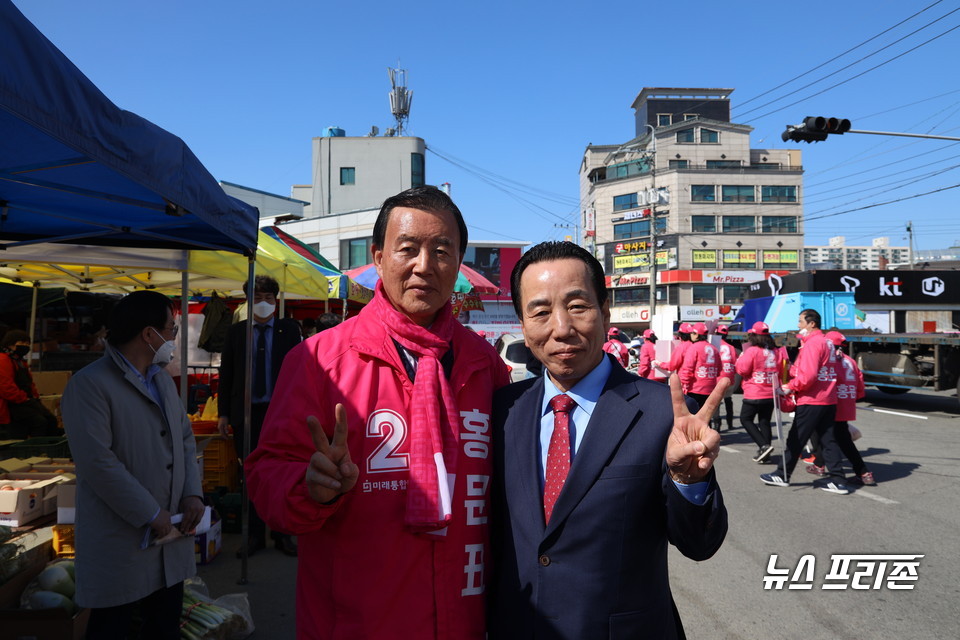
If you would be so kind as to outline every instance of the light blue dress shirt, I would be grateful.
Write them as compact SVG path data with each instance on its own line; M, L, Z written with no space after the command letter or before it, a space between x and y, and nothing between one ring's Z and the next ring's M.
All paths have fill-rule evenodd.
M548 373L544 377L544 394L541 408L540 439L540 488L543 492L549 446L554 427L554 419L550 401L556 395L565 393L576 402L576 406L569 419L571 450L571 466L579 449L593 412L612 370L612 363L609 357L604 356L601 361L593 370L566 392L560 391L556 386ZM693 504L702 505L706 502L708 482L700 482L687 485L673 481L683 496Z

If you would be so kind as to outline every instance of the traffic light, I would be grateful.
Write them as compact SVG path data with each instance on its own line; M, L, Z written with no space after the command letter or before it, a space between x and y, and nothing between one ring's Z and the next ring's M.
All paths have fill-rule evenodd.
M817 116L819 117L806 117L800 125L788 125L781 137L784 142L791 140L798 142L815 142L825 140L829 134L836 134L841 135L850 130L851 122L847 119Z

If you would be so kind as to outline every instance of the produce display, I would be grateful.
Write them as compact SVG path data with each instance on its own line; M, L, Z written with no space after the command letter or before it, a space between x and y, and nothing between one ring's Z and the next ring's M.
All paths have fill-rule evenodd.
M43 609L62 608L71 614L77 612L77 607L73 599L75 595L74 560L64 559L59 559L51 562L36 576L28 584L21 597L21 609Z
M213 420L214 421L219 420L217 395L215 394L207 400L202 409L193 414L187 414L192 422Z
M180 637L186 640L208 640L241 637L246 635L247 623L242 616L230 610L218 606L210 602L199 599L190 589L185 589L181 618L181 626Z

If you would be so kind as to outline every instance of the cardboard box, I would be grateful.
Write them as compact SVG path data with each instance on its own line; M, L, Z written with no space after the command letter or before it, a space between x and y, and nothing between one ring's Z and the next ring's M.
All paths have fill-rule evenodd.
M74 524L76 513L76 482L73 480L63 482L58 486L56 507L57 509L57 524Z
M195 536L195 547L196 563L200 565L209 564L220 553L222 545L222 527L221 520L217 517L207 532Z
M63 391L72 375L70 371L36 371L31 374L40 396L55 395L62 395Z
M0 524L16 527L22 526L41 516L54 513L57 508L57 490L60 483L75 478L67 474L16 473L0 475ZM4 486L12 486L15 490L2 490Z
M8 458L10 459L0 460L0 474L24 472L28 471L32 465L24 460L16 458Z
M40 395L39 400L57 419L59 428L63 427L62 417L60 408L62 395L58 394L53 395Z

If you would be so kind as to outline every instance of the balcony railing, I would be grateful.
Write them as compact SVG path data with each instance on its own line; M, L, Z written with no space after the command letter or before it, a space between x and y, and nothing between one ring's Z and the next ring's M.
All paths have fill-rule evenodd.
M802 165L747 165L736 167L709 168L705 165L689 165L683 168L670 167L670 168L657 167L657 176L670 172L705 173L718 173L726 175L736 175L776 173L798 173L803 171ZM599 178L595 176L590 179L593 184L604 184L650 176L648 172L638 174L633 174L624 176Z

